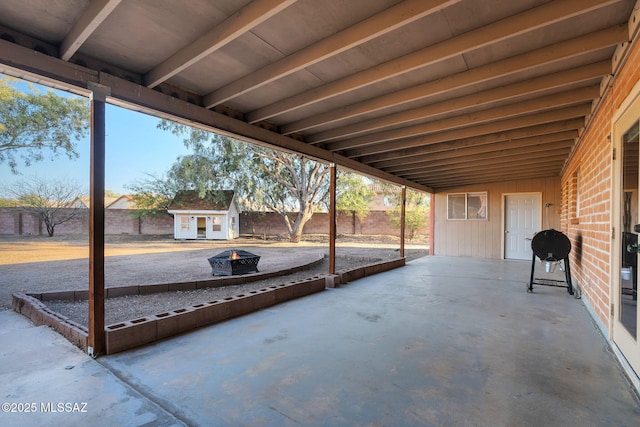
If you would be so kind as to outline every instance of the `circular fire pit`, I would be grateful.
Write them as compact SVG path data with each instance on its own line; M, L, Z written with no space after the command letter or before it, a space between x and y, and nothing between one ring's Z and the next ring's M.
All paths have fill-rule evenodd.
M234 249L225 251L208 259L212 269L212 275L237 275L246 274L252 272L259 272L257 267L260 257L247 251Z

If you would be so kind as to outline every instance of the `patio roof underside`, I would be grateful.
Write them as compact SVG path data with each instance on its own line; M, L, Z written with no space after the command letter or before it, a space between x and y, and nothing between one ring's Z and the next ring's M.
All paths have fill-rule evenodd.
M170 0L3 0L0 4L0 72L76 90L106 86L112 102L196 124L220 132L294 151L375 177L427 191L506 180L559 176L581 133L618 68L637 27L640 14L636 0L404 0L190 0L186 2Z

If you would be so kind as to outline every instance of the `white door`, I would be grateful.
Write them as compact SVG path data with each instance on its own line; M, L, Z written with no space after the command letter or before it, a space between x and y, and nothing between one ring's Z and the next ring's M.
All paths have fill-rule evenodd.
M505 259L532 260L531 241L535 233L540 231L541 224L540 211L540 194L536 193L526 194L513 194L504 196L505 215L504 216L504 237Z
M196 237L199 239L204 239L207 237L206 234L206 228L207 222L206 217L196 217Z
M615 121L613 135L616 151L620 153L619 162L615 163L614 179L616 191L614 202L617 206L616 230L619 230L613 242L618 242L614 247L614 265L612 301L613 305L612 309L613 339L616 344L636 373L640 374L640 346L638 332L640 328L640 317L638 311L638 296L637 291L640 275L638 250L640 225L639 211L640 205L639 193L640 181L640 91L634 101L630 102Z

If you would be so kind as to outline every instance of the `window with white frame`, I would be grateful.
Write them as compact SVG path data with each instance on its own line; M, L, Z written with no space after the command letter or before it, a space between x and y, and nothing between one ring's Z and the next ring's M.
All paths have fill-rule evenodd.
M219 216L215 216L213 217L212 218L212 231L217 232L221 231L222 230L221 225L221 219Z
M487 192L470 192L468 193L452 193L447 195L447 219L452 220L486 220L488 211L487 200Z
M186 216L183 216L182 215L180 225L181 223L181 231L189 231L190 227L190 218Z

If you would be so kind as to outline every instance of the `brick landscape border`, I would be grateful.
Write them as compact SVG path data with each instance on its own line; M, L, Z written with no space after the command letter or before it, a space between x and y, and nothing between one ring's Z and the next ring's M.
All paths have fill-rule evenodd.
M112 354L120 352L249 313L281 303L318 292L368 276L400 267L405 265L405 258L399 258L394 260L371 264L363 267L338 271L336 275L323 275L300 281L271 286L237 295L106 326L106 354ZM84 351L87 351L87 328L48 308L45 303L54 300L86 300L88 292L75 290L37 293L16 293L12 295L12 306L13 310L29 318L34 324L50 326ZM112 288L107 289L107 298L129 295L135 295L182 290L198 289L244 283L287 274L286 271L256 273L239 276L228 276L201 281L166 284L131 286Z

